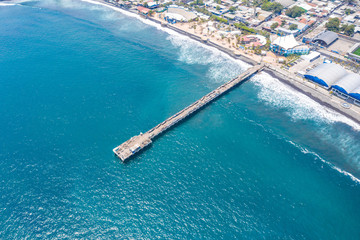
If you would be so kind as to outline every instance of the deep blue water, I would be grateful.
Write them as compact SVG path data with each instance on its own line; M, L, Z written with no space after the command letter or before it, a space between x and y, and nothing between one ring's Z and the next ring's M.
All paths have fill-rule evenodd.
M166 33L135 19L103 7L75 1L63 1L30 2L12 6L0 6L0 239L53 238L217 239L360 239L360 186L356 178L360 177L360 159L359 126L297 93L265 74L261 74L210 105L183 123L157 139L149 149L125 164L113 156L112 149L132 136L149 129L247 68L246 64L234 61L183 37Z

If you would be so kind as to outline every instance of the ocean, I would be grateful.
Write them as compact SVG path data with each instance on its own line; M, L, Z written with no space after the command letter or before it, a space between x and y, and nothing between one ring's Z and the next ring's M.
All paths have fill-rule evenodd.
M72 0L0 3L0 228L0 239L157 239L360 239L360 126L348 119L324 107L263 72L230 92L157 139L151 147L124 164L114 156L112 149L133 136L146 131L249 67L246 63L233 60L222 53L175 33L128 14L96 4Z

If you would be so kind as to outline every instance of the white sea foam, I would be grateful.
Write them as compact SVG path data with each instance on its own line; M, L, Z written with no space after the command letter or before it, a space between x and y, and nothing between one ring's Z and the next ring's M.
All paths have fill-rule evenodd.
M355 130L360 131L360 126L350 119L320 104L303 94L282 83L277 79L272 77L266 73L261 73L254 77L253 82L259 87L258 97L267 104L282 109L286 109L288 114L294 120L309 120L320 121L330 123L341 122L349 125Z
M168 39L175 47L179 48L179 60L191 64L196 64L209 65L210 67L207 75L213 82L224 82L234 77L239 74L247 68L251 66L250 65L240 60L236 60L228 55L215 48L203 44L168 28L161 27L161 25L147 19L142 18L137 14L126 11L100 2L89 0L81 0L83 1L107 7L126 15L137 19L146 24L154 27L169 34Z
M357 123L338 113L318 103L307 96L293 89L266 73L261 73L252 79L255 84L259 87L258 98L264 102L264 103L279 109L283 109L290 116L293 121L304 120L309 120L319 123L316 134L325 142L347 156L348 162L346 162L358 171L360 170L359 142L356 137L345 132L338 132L334 133L334 126L333 124L337 122L346 124L350 126L356 131L360 131L360 127ZM287 141L299 149L305 154L311 154L323 162L327 164L333 169L349 177L356 182L360 184L360 180L350 173L342 169L327 161L316 153L302 146L291 141Z
M0 2L0 6L11 6L18 5L12 2Z
M220 82L224 82L250 66L247 63L234 59L215 48L203 44L198 42L167 28L163 28L158 24L142 18L138 15L106 4L91 0L80 0L94 5L90 10L100 10L106 7L129 17L135 18L144 23L166 32L169 34L168 39L175 47L179 48L179 60L191 64L198 64L210 66L208 76L213 81ZM331 124L337 122L341 122L349 125L356 130L360 131L360 126L351 120L321 105L305 95L296 91L278 80L265 73L261 73L254 77L253 82L259 87L258 98L267 104L278 108L285 109L289 115L294 121L301 120L311 120ZM334 169L350 177L355 181L359 183L360 181L351 174L337 167L321 158L318 154L292 142L290 143L297 147L305 154L312 154L325 163L330 165ZM89 6L72 0L62 0L60 1L50 0L45 1L60 3L60 7L71 8L89 8ZM346 144L342 147L348 146L349 142L343 141L347 137L339 139L341 145ZM106 15L110 20L116 16L110 15ZM359 160L355 157L356 165ZM351 142L355 139L347 139Z
M249 67L250 65L240 60L236 60L216 48L205 45L167 28L163 28L158 24L143 18L138 15L110 5L96 1L90 0L82 0L79 2L88 2L97 7L91 7L72 0L46 0L43 2L51 3L66 8L86 8L92 10L99 10L105 7L121 13L127 16L135 18L148 25L150 25L169 34L168 39L174 46L180 48L179 60L191 64L196 64L211 65L209 72L209 76L217 81L225 81ZM356 130L360 130L360 126L353 121L320 104L303 94L298 92L265 73L262 73L252 78L256 85L260 86L258 97L267 104L280 108L289 109L289 115L293 120L304 119L318 120L330 123L338 122L342 122L351 126Z
M339 168L333 164L327 161L321 157L321 156L314 152L307 149L307 148L300 146L300 145L293 142L289 140L288 142L297 148L300 149L301 152L305 154L310 154L317 158L321 161L329 166L333 169L349 177L355 182L359 184L360 184L360 179L356 178L355 176L348 172Z
M142 17L137 14L129 12L125 10L103 3L97 1L87 0L80 0L83 2L87 2L96 5L108 8L121 13L129 17L135 18L148 25L150 25L157 28L157 29L161 29L161 26L147 19L142 18ZM71 0L61 0L64 1L73 1Z
M240 60L236 60L228 55L215 48L203 44L168 28L161 27L161 25L147 19L142 18L138 15L110 5L96 1L88 0L82 0L80 1L93 4L93 7L88 6L76 1L70 0L63 0L59 1L53 0L46 0L47 4L57 5L64 8L86 8L92 10L100 10L106 7L129 17L135 18L140 21L157 29L165 32L169 34L168 39L175 47L179 48L179 60L191 64L196 64L209 65L208 77L213 81L218 82L224 82L237 75L250 66L250 65ZM115 16L110 13L106 13L102 18L115 19L120 16Z
M232 78L236 76L249 67L249 64L246 63L239 60L236 60L216 49L202 44L196 41L192 40L185 36L178 34L171 34L168 38L173 45L179 49L179 60L186 63L191 64L196 64L205 65L209 66L209 68L207 76L212 80L216 82L225 82Z

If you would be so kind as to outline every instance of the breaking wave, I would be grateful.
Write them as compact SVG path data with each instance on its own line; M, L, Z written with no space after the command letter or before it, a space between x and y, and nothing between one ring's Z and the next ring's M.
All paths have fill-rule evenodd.
M346 171L341 169L333 164L331 162L327 161L318 154L317 153L306 148L289 140L287 142L299 149L302 153L307 154L309 154L313 156L317 159L331 167L333 169L349 177L355 182L359 184L360 184L360 180L350 173Z
M217 83L222 83L234 77L242 72L250 66L250 65L242 61L233 59L233 58L213 47L208 46L191 39L168 28L161 27L161 25L147 19L145 19L134 13L129 12L119 8L103 3L91 0L83 0L79 1L67 0L46 0L41 3L43 6L64 8L71 9L84 9L96 11L102 11L99 17L103 20L110 20L112 21L121 19L123 17L119 13L136 19L146 24L142 26L131 27L131 31L142 30L144 26L149 25L169 34L167 38L173 46L179 49L179 60L188 64L197 64L209 66L208 74L207 77ZM110 11L103 11L107 8L112 10ZM122 31L124 26L119 26ZM125 23L122 20L122 25Z
M164 28L157 24L149 20L141 18L139 15L99 2L91 0L83 0L79 1L69 0L42 0L41 5L54 6L65 8L70 8L94 10L104 10L104 7L112 9L113 11L105 11L105 17L113 20L115 19L114 10L115 11L137 19L160 30L167 32L170 35L166 38L176 47L179 48L179 60L189 64L209 65L208 77L217 82L224 82L239 74L249 67L250 65L240 60L236 60L217 49L198 42L167 28ZM294 90L282 83L278 80L265 73L260 73L251 79L259 87L258 98L267 104L280 108L286 109L290 117L294 120L313 120L324 121L328 123L341 122L349 125L356 130L360 131L360 126L353 121L318 103L305 95Z
M190 64L194 64L203 65L208 67L207 76L211 82L220 83L225 82L239 74L249 67L250 65L239 60L234 59L215 48L207 46L167 28L163 28L158 24L142 18L136 14L102 3L96 1L88 0L75 1L71 0L45 0L41 3L56 7L68 8L85 9L97 11L102 11L101 19L110 20L117 20L122 18L121 14L137 19L146 24L168 33L167 39L174 47L178 49L178 60ZM277 79L265 73L261 73L252 78L252 82L258 87L257 92L258 99L268 105L277 108L283 109L292 121L307 120L316 122L322 124L331 125L335 123L343 123L348 125L357 131L360 131L360 126L353 121L320 104L303 94L282 83ZM331 135L326 127L322 127L319 132L323 131L323 136L329 135L333 138L326 141L336 141L338 149L347 149L357 140L352 137L343 134L336 136ZM360 182L358 179L348 172L344 171L320 157L318 154L290 141L290 143L299 148L305 154L312 154L317 158L329 165L334 169L350 177L357 182ZM353 162L352 166L360 166L360 156L357 156L357 149L349 149L346 154ZM104 7L112 10L105 12ZM146 28L145 24L140 30ZM353 144L354 148L359 145Z
M242 61L233 59L226 54L212 47L210 47L184 36L177 33L172 33L167 39L176 47L179 49L179 60L188 64L196 64L205 65L209 66L208 74L207 77L208 77L216 82L221 83L225 82L238 75L250 66L250 65Z
M1 2L0 1L0 6L12 6L17 5L15 3Z
M337 160L339 165L347 165L347 168L358 173L360 170L360 146L357 137L360 130L360 126L350 119L318 103L309 97L293 89L266 73L262 73L252 78L252 82L257 86L257 96L259 100L276 109L281 109L289 116L291 120L295 122L303 120L314 122L316 130L313 134L321 140L321 144L340 152L344 159ZM310 150L304 146L287 139L283 139L300 150L303 154L310 154L328 165L333 169L349 177L356 182L360 184L360 180L353 175L348 171L341 169L331 162L327 161L314 151ZM351 128L345 126L350 126Z
M332 123L339 122L344 123L350 126L355 130L360 131L360 126L350 119L318 103L309 97L301 93L282 83L277 79L272 77L266 73L260 73L251 80L259 87L258 98L266 104L278 108L284 109L291 118L293 120L309 120L325 122L330 124Z

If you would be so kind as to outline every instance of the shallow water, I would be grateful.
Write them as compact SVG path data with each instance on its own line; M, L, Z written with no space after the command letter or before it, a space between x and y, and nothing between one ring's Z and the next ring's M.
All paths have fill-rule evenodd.
M125 165L113 156L111 149L141 131L146 131L171 115L246 69L248 64L233 61L220 53L176 34L171 35L141 21L98 5L68 0L56 1L28 2L13 6L0 6L0 100L0 235L0 239L29 238L137 238L216 239L220 238L271 239L355 239L360 235L359 184L356 178L360 176L360 158L359 127L349 120L323 107L263 73L237 88L155 141L152 146Z

